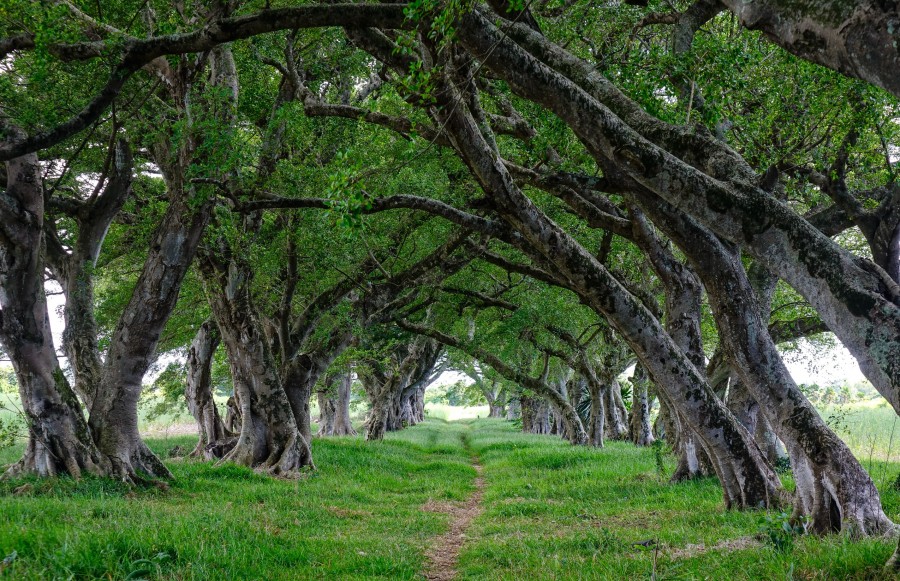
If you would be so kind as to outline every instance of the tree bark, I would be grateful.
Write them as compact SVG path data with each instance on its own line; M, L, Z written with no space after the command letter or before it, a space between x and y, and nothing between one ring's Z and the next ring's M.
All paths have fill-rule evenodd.
M793 381L760 314L759 302L743 266L738 248L721 241L713 234L669 205L647 196L643 201L647 212L686 254L703 281L718 328L722 347L740 381L736 388L736 406L755 433L756 415L762 410L788 448L796 484L794 517L811 516L813 529L818 532L838 531L846 527L858 534L882 534L895 528L883 511L878 491L868 475L846 446L827 426ZM753 398L742 397L741 385ZM758 401L772 402L760 408Z
M651 401L649 395L649 379L643 367L639 363L635 368L631 381L633 388L631 413L629 419L629 428L628 437L635 445L644 447L652 445L654 441L650 419L650 413Z
M201 324L190 346L187 357L187 380L185 388L185 395L189 411L197 422L199 438L197 445L190 455L191 457L203 456L207 445L223 440L233 434L228 432L220 415L213 396L211 375L213 356L220 342L219 332L212 320L208 320Z
M311 449L300 433L289 401L276 368L268 343L256 317L249 290L248 271L235 262L222 263L207 254L203 256L200 263L202 276L208 299L227 352L234 382L236 400L240 407L241 430L234 448L224 456L223 460L252 467L279 476L293 476L305 467L313 467Z
M309 403L315 381L311 376L312 362L301 357L290 360L283 366L281 376L281 383L289 402L290 406L299 434L305 441L310 442L312 437L310 407Z
M607 418L605 423L606 437L611 440L621 440L626 438L627 434L627 427L625 421L627 412L621 397L621 387L616 379L607 375L603 380L610 386L605 391L606 402L604 406L606 411Z
M212 211L212 202L205 202L192 207L188 202L186 192L173 192L168 208L155 234L144 266L130 300L122 314L112 336L100 383L90 413L89 425L100 450L110 458L116 476L126 479L135 479L140 471L154 477L172 478L170 472L142 441L139 434L137 406L144 376L153 358L158 340L176 303L183 279L192 261Z
M77 479L85 472L97 475L110 474L111 464L95 445L77 399L60 369L53 343L44 288L44 264L41 251L43 234L44 202L40 165L37 155L30 154L6 162L7 180L6 190L0 193L0 342L13 363L19 386L19 392L28 425L28 441L23 457L6 471L5 476L37 475L41 478L67 474Z
M414 400L413 409L417 423L422 423L425 419L425 388L421 388L416 393Z
M350 418L350 405L352 381L352 373L346 371L330 381L326 381L328 391L320 392L320 407L323 411L324 422L320 425L319 436L332 436L357 435Z
M522 425L523 432L532 434L549 435L550 431L550 407L546 400L540 397L521 395L520 398Z
M329 396L328 391L320 391L317 393L319 409L320 409L318 437L330 436L334 435L334 430L336 411L335 399Z
M237 391L226 401L226 414L224 422L225 427L228 432L235 434L240 432L242 423L241 412L241 408L237 401Z
M748 0L721 0L747 28L761 31L773 42L796 56L832 69L850 77L861 79L886 90L900 98L900 84L896 72L900 63L900 30L896 25L900 18L896 3L871 0L825 3L808 0L797 1L779 0L754 1Z
M566 374L571 372L568 369L562 376L554 380L547 382L548 386L555 391L558 396L557 401L549 400L551 407L551 428L550 433L553 435L558 435L564 439L571 441L573 436L567 427L563 410L560 407L557 402L561 400L566 402L569 406L574 409L570 402L567 387L567 379Z
M508 400L506 408L506 420L510 421L523 420L522 408L521 407L520 397L517 396Z
M386 432L392 398L390 387L384 385L390 381L387 377L377 379L370 376L360 376L369 400L370 408L368 416L365 422L365 441L382 441Z
M588 380L591 402L588 424L588 431L590 444L595 447L601 448L604 446L605 424L606 416L605 403L606 399L605 392L609 387L600 381L596 377Z

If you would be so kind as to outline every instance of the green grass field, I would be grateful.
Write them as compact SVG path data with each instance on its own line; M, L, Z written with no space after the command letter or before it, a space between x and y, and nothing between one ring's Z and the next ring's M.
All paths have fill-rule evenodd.
M318 470L297 481L273 480L243 468L182 460L167 461L177 479L169 490L136 489L102 479L0 482L0 558L16 553L0 575L12 579L421 579L425 548L449 527L448 515L422 510L429 501L454 502L467 498L474 489L473 453L481 460L485 482L484 511L467 532L458 567L458 579L649 579L654 570L658 579L874 579L893 549L893 542L879 539L855 541L843 536L799 538L791 551L779 552L756 539L764 512L725 512L715 479L672 485L664 481L673 464L667 458L660 474L653 451L613 442L602 450L574 448L553 437L522 435L507 421L478 419L449 422L430 418L424 424L389 436L384 443L366 443L357 438L315 439L313 446ZM149 440L163 457L173 445L191 446L191 436ZM884 488L883 500L890 517L900 519L900 494ZM20 451L9 449L0 454L0 463L13 461ZM659 541L658 551L635 544L650 540ZM886 469L893 477L900 468L893 462Z

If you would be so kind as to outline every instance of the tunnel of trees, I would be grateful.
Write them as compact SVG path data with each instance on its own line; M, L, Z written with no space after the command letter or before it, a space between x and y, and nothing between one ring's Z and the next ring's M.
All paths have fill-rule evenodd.
M102 476L139 484L172 477L138 432L138 404L148 369L167 353L183 358L176 381L202 436L192 455L289 478L313 467L311 401L319 402L318 436L356 434L349 413L351 383L361 384L370 410L363 429L366 441L423 421L425 390L447 368L465 374L489 404L491 417L520 418L523 431L558 435L574 445L601 447L610 439L648 446L662 436L680 460L673 480L715 475L727 509L786 508L820 534L886 535L895 531L869 474L819 414L787 370L778 345L830 331L847 347L874 388L900 413L900 187L897 183L900 14L893 3L743 1L490 2L307 3L220 0L175 2L133 0L22 2L3 7L0 33L0 343L14 368L27 425L28 447L6 477ZM48 288L65 298L62 344L54 344ZM227 376L229 406L221 411L212 397L218 374ZM797 489L787 492L774 469L787 457ZM618 382L632 368L628 406Z

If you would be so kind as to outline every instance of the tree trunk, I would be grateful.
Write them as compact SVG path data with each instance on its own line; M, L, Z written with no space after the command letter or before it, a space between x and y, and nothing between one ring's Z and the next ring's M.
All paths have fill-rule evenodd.
M404 390L400 399L400 420L403 427L413 426L417 423L414 412L413 403L418 390L414 385Z
M656 222L684 251L703 280L719 333L721 344L733 370L741 380L735 384L735 404L755 433L756 413L762 411L788 447L796 486L794 517L811 516L813 530L820 532L839 531L846 526L858 534L882 534L895 528L883 511L879 494L869 476L842 441L831 431L795 384L783 362L760 314L759 302L743 266L739 250L732 245L721 241L713 234L667 204L647 197L645 208L649 215L657 215ZM760 408L758 401L772 402Z
M89 425L100 450L111 459L115 476L126 479L135 479L140 471L154 477L172 478L170 472L142 441L139 434L137 406L144 376L153 358L158 340L177 301L183 279L192 261L212 211L212 202L205 202L197 206L189 206L186 192L174 192L171 197L168 208L156 232L138 282L112 336L101 381L91 408Z
M333 436L335 431L335 420L337 413L336 399L330 396L327 391L319 391L317 395L320 412L318 436L320 437Z
M544 398L522 395L520 397L523 432L534 434L549 435L551 427L550 422L550 407L548 403Z
M388 419L390 411L391 398L381 394L381 397L370 398L370 412L365 424L365 441L378 441L383 440L387 427Z
M44 202L40 164L35 153L8 161L6 165L8 184L0 196L0 333L3 349L12 361L17 376L20 396L28 427L29 436L23 458L6 471L7 476L35 475L45 477L67 474L77 479L85 472L98 475L110 474L111 464L94 443L76 397L61 371L54 348L44 288L44 265L41 251L43 234Z
M389 405L387 409L388 413L386 424L386 430L392 432L402 430L405 426L403 422L403 408L402 404L403 392L399 389L395 389L391 395Z
M659 418L664 428L665 439L678 458L677 466L670 479L671 482L680 482L708 476L715 473L707 452L703 447L699 439L679 416L677 410L667 401L666 396L660 393L660 411Z
M573 436L570 429L567 428L564 412L560 403L563 402L571 408L567 390L567 378L564 376L552 382L547 382L548 387L553 390L558 397L556 400L548 400L551 408L550 419L550 434L559 436L564 439L571 441Z
M625 419L627 412L621 397L621 388L617 380L612 377L607 377L606 380L609 386L604 393L606 400L604 404L607 417L605 423L606 437L611 440L621 440L626 438L627 434L627 427L625 423Z
M341 376L337 384L337 394L335 398L335 410L334 435L356 435L357 433L353 427L350 415L350 406L352 382L352 374L348 372Z
M417 390L416 395L414 402L414 412L417 424L424 422L425 416L425 401L424 397L425 391L424 387Z
M334 436L357 435L350 418L350 404L352 381L352 375L349 371L336 377L332 376L326 379L327 391L319 392L319 403L323 418L320 424L318 436Z
M377 369L372 369L369 373L361 374L360 378L366 393L370 408L364 426L364 440L369 441L379 441L383 439L387 429L392 401L391 392L392 388L390 384L393 377L387 374L382 373Z
M301 436L292 410L264 335L260 328L249 293L248 271L234 262L220 263L206 254L200 264L209 302L227 352L234 382L236 399L240 407L241 430L234 448L224 456L223 460L256 468L274 475L295 476L301 468L313 466L311 451L308 442Z
M650 419L650 408L651 404L648 386L649 380L643 367L639 363L635 368L631 381L633 387L632 396L632 407L629 419L629 426L628 437L635 445L644 447L652 445L654 441Z
M771 424L763 414L758 419L755 433L754 434L756 440L763 452L772 464L774 466L788 457L787 451L775 431Z
M605 392L609 387L600 381L589 379L588 383L590 392L591 402L590 413L588 423L589 442L592 446L600 448L604 446L605 425L606 415L605 405L606 397Z
M520 397L514 397L508 401L507 405L506 414L506 419L509 421L513 421L523 419Z
M303 356L293 359L283 366L283 371L281 377L281 383L287 396L294 419L300 436L307 442L311 441L312 436L310 408L310 400L315 381L310 376L310 362L304 360Z
M187 378L185 394L189 411L197 422L199 438L197 446L189 455L193 457L202 456L207 445L222 440L230 436L220 415L213 396L211 380L211 370L213 357L220 341L219 333L213 321L207 320L200 326L189 348L187 359Z
M339 355L348 348L353 338L352 327L346 326L333 331L329 340L324 344L309 352L295 352L288 355L288 360L282 364L281 379L301 436L307 441L311 440L311 422L309 402L316 384Z
M237 391L226 401L226 416L224 422L225 427L227 431L233 434L237 434L240 432L242 423L241 412L241 407L237 400Z

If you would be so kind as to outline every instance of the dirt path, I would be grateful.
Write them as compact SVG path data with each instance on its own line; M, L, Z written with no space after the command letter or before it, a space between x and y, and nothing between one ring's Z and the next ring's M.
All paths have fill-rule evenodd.
M461 547L466 539L465 533L473 520L483 511L482 502L484 487L484 480L482 476L482 468L477 458L473 456L472 464L477 474L474 484L476 489L470 497L463 503L440 503L430 502L422 508L429 511L446 513L451 516L450 531L434 539L432 545L425 553L427 561L423 575L430 581L450 581L456 577L456 567Z

